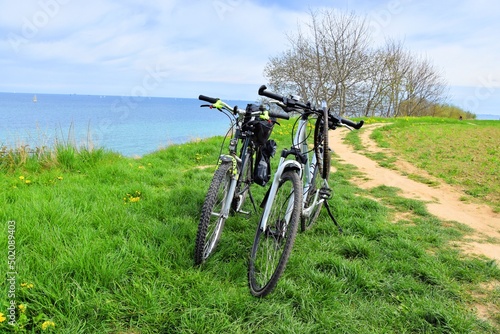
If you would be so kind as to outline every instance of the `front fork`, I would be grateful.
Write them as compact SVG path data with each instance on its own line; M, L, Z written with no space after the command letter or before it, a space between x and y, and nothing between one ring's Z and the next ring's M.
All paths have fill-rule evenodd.
M220 163L232 163L231 174L231 178L228 191L227 192L221 212L221 215L224 220L228 218L230 210L234 196L239 174L238 171L238 164L241 163L240 159L237 157L229 155L222 155L220 158Z
M301 177L302 171L302 167L300 163L294 160L286 160L286 158L282 156L279 162L278 169L275 174L272 184L267 195L265 199L265 204L260 225L261 230L264 231L266 230L267 224L269 217L271 208L275 198L283 173L288 170L291 169L295 170L299 173L299 177ZM289 200L287 205L287 209L285 217L285 221L289 222L293 210L292 210L294 202L294 195L292 194Z

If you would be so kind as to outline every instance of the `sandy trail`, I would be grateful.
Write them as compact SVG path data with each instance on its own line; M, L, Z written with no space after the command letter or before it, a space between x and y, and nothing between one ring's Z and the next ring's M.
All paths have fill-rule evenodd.
M384 168L378 165L378 163L363 155L354 151L350 145L345 144L342 140L345 136L346 128L330 132L330 146L343 162L356 166L369 180L361 179L356 179L356 185L363 189L368 189L382 185L396 187L401 189L399 195L408 198L416 199L428 202L427 207L430 213L443 220L460 222L469 226L476 231L471 239L460 244L461 248L468 253L482 255L500 261L500 215L493 212L491 208L485 205L465 203L459 199L464 195L459 190L441 181L437 187L433 187L412 180L397 171ZM365 130L360 136L363 144L368 152L377 152L382 151L391 152L380 148L369 137L373 130L377 127L383 126L384 124L365 125ZM422 175L429 179L434 179L425 172L404 161L399 161L398 169L413 174ZM493 244L489 238L493 238Z

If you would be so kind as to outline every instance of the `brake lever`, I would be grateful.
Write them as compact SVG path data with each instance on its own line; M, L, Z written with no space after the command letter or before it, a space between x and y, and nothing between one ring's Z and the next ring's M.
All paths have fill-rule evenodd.
M354 129L354 128L348 125L341 122L340 121L339 125L346 128L351 131L355 130Z

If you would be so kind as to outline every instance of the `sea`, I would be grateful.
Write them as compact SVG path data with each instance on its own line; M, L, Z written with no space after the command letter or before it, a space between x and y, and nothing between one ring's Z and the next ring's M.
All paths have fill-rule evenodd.
M56 143L71 143L79 147L96 148L104 148L131 157L142 156L173 144L180 144L199 139L225 134L231 125L227 116L214 109L200 108L200 104L207 104L195 98L176 98L84 95L72 94L46 94L0 93L0 147L18 147L27 145L32 149L45 146L50 148ZM477 119L500 120L500 115L477 115ZM249 101L224 101L232 106L237 105L243 109Z
M200 104L207 104L195 98L174 98L82 95L6 93L0 93L0 146L9 147L18 147L26 145L30 148L51 147L56 143L69 143L88 148L104 148L130 157L142 156L173 144L180 144L199 139L225 134L231 125L228 117L215 109L200 108ZM249 101L224 101L232 106L237 105L242 109Z

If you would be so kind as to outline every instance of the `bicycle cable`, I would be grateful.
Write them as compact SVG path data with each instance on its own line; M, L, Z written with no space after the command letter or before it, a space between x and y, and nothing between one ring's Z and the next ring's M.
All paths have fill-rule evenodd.
M312 114L315 114L312 112L305 112L301 114L301 116L296 119L292 128L291 134L292 142L293 142L295 132L300 119L305 116L308 117ZM307 143L307 141L310 137L312 132L313 132L313 129L308 129L306 136L304 139L304 140L299 143L296 144L298 145L302 145L303 143ZM303 124L302 125L302 126L306 126L310 123L308 122ZM306 152L309 153L311 152L315 149L313 148ZM298 131L301 131L301 129L298 129Z
M234 117L234 116L223 110L221 110L221 114L222 112L228 118L230 122L230 126L228 130L224 136L224 138L220 147L219 153L216 164L215 163L216 167L217 168L220 157L225 146L226 139L228 138L229 134L233 132L236 125L236 121Z

